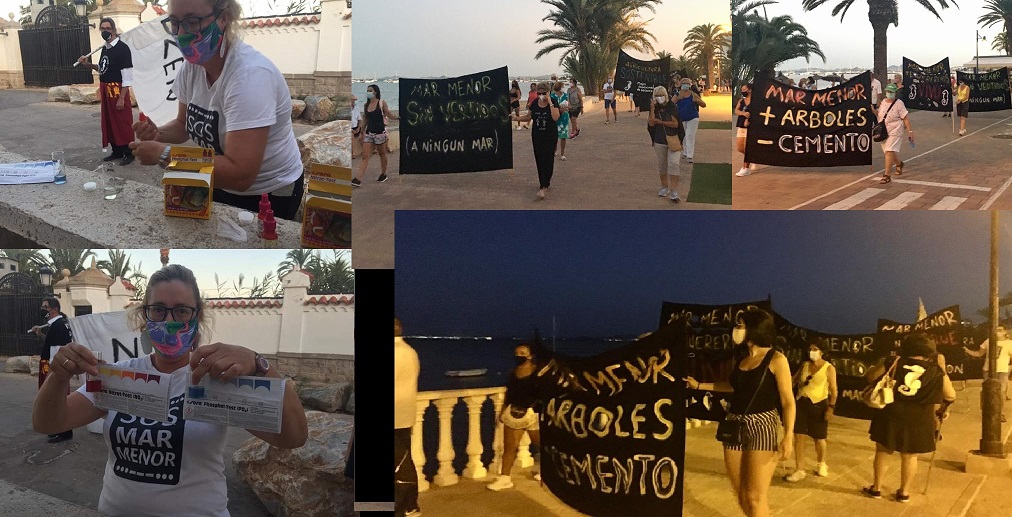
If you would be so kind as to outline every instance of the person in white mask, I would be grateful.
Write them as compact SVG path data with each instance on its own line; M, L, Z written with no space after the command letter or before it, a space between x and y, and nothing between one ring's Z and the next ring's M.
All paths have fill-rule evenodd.
M824 346L821 342L814 342L809 346L808 357L794 377L794 383L797 387L798 393L796 406L797 410L794 431L798 439L795 445L796 470L785 476L785 481L797 482L805 478L807 474L803 466L804 450L802 436L807 436L814 441L817 457L817 463L813 473L824 478L828 473L828 467L825 460L827 444L828 424L833 414L837 398L837 376L835 367L826 360Z

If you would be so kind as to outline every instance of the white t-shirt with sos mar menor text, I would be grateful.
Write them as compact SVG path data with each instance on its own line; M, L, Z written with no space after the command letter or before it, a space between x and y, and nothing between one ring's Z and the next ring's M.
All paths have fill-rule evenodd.
M261 167L254 184L245 192L225 190L240 195L257 195L271 192L293 183L302 175L303 167L299 150L292 128L290 91L282 74L270 60L250 45L237 41L226 55L223 71L214 84L209 86L205 71L201 66L184 62L173 84L180 103L186 105L186 132L198 146L214 148L216 154L224 154L226 132L270 127Z
M105 418L103 432L109 451L98 508L103 515L139 517L202 516L229 517L224 457L227 427L183 419L183 399L191 371L188 365L170 374L170 421L164 423L110 410ZM144 371L157 372L150 355L142 357L119 361L115 365ZM82 386L78 391L94 403L94 396Z

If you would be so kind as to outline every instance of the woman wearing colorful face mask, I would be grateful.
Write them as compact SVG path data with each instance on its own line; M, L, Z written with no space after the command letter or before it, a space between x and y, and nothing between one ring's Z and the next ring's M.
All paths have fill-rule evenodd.
M891 182L890 172L895 164L895 175L902 175L904 164L899 157L904 127L909 135L909 141L914 142L912 126L908 116L908 112L902 100L897 97L897 92L902 89L894 83L885 86L886 98L880 102L877 119L880 123L884 121L889 137L881 144L886 160L884 175L879 183L886 184Z
M120 361L116 365L169 377L169 421L163 423L112 410L107 411L94 406L94 396L83 387L67 396L71 376L84 373L97 374L98 362L88 348L75 342L60 348L52 362L52 371L39 393L33 409L33 428L41 433L59 433L105 418L104 432L109 451L98 508L103 515L182 515L229 516L225 468L225 444L228 427L182 418L183 396L187 387L198 382L205 374L224 381L240 376L281 377L263 356L240 346L219 343L200 345L201 335L207 331L208 319L193 272L179 265L169 265L153 274L148 283L143 304L134 308L129 315L131 326L140 332L146 349L153 349L151 354ZM281 433L248 430L251 434L276 447L290 449L302 447L308 435L305 413L292 384L287 382L283 401Z
M549 97L549 85L546 81L536 85L537 99L529 104L527 114L520 117L510 114L511 119L522 122L533 121L533 126L531 131L533 147L539 180L539 188L537 199L544 199L550 184L554 170L554 155L558 141L558 132L557 123L561 117L558 102Z
M385 182L387 178L386 172L388 161L388 137L385 119L399 120L391 113L387 104L381 97L379 85L373 84L367 87L367 101L362 113L366 122L365 134L363 140L363 153L358 173L351 183L356 187L361 185L374 149L378 150L381 166L381 175L377 178L377 182Z
M730 382L700 383L688 376L685 380L691 389L732 392L726 420L739 421L743 431L743 443L724 442L725 464L740 506L747 517L765 517L769 515L768 491L778 458L788 459L793 451L793 431L795 423L795 400L791 384L791 373L786 357L774 349L776 335L773 317L766 311L755 309L742 313L732 333L732 339L739 348L737 363L731 371Z
M677 192L680 167L680 152L669 148L669 138L681 138L677 108L675 104L670 98L666 89L660 85L654 88L648 119L648 127L651 137L651 142L657 156L660 177L661 189L657 195L662 197L669 195L673 202L678 203L680 199Z
M539 444L539 416L535 409L538 399L534 373L536 365L531 346L526 344L520 344L513 350L517 366L511 374L506 389L503 408L499 418L503 423L503 454L500 474L493 482L486 486L489 490L497 491L514 487L510 473L516 458L520 441L524 433L528 433L532 443ZM536 474L535 479L540 481L540 474Z
M783 478L789 482L796 482L807 477L803 465L803 442L800 437L807 436L813 440L817 455L817 463L814 471L816 475L823 477L828 476L828 467L825 461L829 421L833 414L837 397L836 368L827 361L824 355L824 345L820 342L814 342L809 347L808 360L804 361L794 378L794 383L798 386L797 413L794 430L795 434L798 438L795 448L796 470Z
M200 146L214 149L214 200L256 212L262 193L268 193L275 216L287 219L294 219L301 203L304 185L302 160L292 128L290 91L284 78L276 66L262 54L240 40L237 33L242 9L236 0L169 0L168 15L162 22L167 32L175 37L185 60L179 69L173 88L180 101L177 118L159 127L147 119L133 124L139 142L130 143L135 155L144 165L167 164L169 144L182 144L190 140Z
M702 100L700 96L691 91L692 80L684 78L681 82L679 91L676 100L679 114L679 118L685 126L685 135L684 148L682 154L687 160L689 164L693 163L696 132L697 132L699 123L699 107L706 107L706 103Z

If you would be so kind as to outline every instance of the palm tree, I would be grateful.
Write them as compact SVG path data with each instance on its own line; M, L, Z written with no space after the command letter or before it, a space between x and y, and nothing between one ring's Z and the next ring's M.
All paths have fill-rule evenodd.
M47 263L46 259L41 253L42 250L32 249L0 249L0 256L12 259L18 261L17 271L25 273L35 277L39 268Z
M887 79L887 30L890 24L898 26L898 6L899 0L867 0L869 8L868 18L873 28L874 54L874 76L884 83ZM941 10L949 7L949 1L958 8L955 0L915 0L916 3L933 14L941 21L942 19L934 4L936 2ZM832 11L832 16L839 15L842 22L848 10L852 7L856 0L832 0L837 2ZM810 11L825 4L831 0L801 0L803 7L806 11Z
M280 263L277 272L278 279L297 267L302 270L306 270L312 272L317 266L320 259L318 251L307 249L292 249L286 255L286 259Z
M750 82L757 73L772 77L777 66L789 60L802 57L809 61L813 55L826 59L817 42L808 37L805 27L797 23L789 16L779 16L772 19L758 13L758 9L777 3L773 0L759 0L747 2L743 0L732 0L732 53L733 69L731 74L736 92L738 85Z
M86 269L85 262L89 257L94 257L95 253L90 249L49 249L49 259L43 264L39 264L49 266L54 272L54 283L62 279L64 269L68 269L72 277Z
M1006 55L1012 55L1012 49L1009 48L1008 43L1007 32L1001 32L994 37L992 41L992 49L999 52L1005 52Z
M1012 25L1012 0L988 0L984 6L985 14L978 19L978 22L982 27L987 28L999 23L1003 24L1002 32L996 37L992 44L992 48L999 51L1005 52L1006 55L1012 55L1012 48L1007 35L1009 30ZM1001 45L999 46L999 37Z
M308 294L353 294L355 287L354 271L351 267L346 252L334 251L333 259L320 258L319 269L315 274Z
M125 251L118 249L110 249L108 252L109 260L100 260L97 264L97 268L104 271L110 276L114 278L118 277L129 280L135 278L145 279L148 277L139 272L139 265L135 268L130 265L131 258Z
M687 77L699 77L700 73L698 64L695 60L691 59L684 54L682 54L677 58L673 58L671 68L672 71L685 71Z
M714 58L720 49L730 45L730 35L717 24L705 24L696 26L689 30L684 40L684 50L688 53L689 57L697 60L707 72L708 83L713 84L713 66Z

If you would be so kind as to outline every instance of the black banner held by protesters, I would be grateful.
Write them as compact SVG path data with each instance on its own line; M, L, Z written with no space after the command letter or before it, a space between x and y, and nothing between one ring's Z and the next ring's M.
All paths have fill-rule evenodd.
M644 94L648 97L652 96L655 86L667 86L669 79L670 60L666 58L650 61L637 60L620 50L615 78L615 89L631 94ZM674 95L670 91L668 95Z
M889 353L891 345L887 339L877 334L865 334L849 335L824 333L795 325L780 315L774 313L778 336L784 337L787 341L787 348L784 352L787 357L793 371L797 371L801 363L807 359L807 351L811 343L818 341L824 345L826 352L826 360L832 363L837 373L838 396L834 414L843 417L863 419L871 419L877 411L864 404L860 396L861 391L869 384L865 377L866 373L878 362Z
M959 306L954 305L928 315L925 319L909 324L883 319L878 319L878 331L890 341L890 350L898 350L904 336L913 333L924 333L933 339L940 354L944 355L949 376L953 380L980 379L982 375L983 359L968 356L962 348L966 347L977 351L980 343L976 343L972 332L967 332L962 323Z
M509 83L507 67L454 78L428 79L399 79L400 129L401 140L400 157L400 174L469 172L508 169L513 168L512 135L508 89Z
M868 165L872 163L871 130L876 120L870 105L871 75L867 71L836 87L813 91L800 89L767 77L758 77L754 80L745 161L752 163L793 167L815 167Z
M976 75L957 71L957 80L966 82L970 89L970 104L969 111L976 112L998 111L1012 109L1012 98L1010 94L1009 75L1008 68L1001 69Z
M668 302L663 302L660 320L661 325L684 317L686 341L685 348L685 361L686 375L705 383L727 382L734 364L733 356L735 346L730 336L739 316L749 309L761 309L771 313L771 305L769 300L760 301L718 305L692 304ZM720 421L724 419L730 393L687 389L687 418L714 421Z
M684 335L681 322L677 322L626 346L589 358L567 358L556 356L537 372L542 393L549 393L541 419L542 477L546 486L567 505L592 516L626 515L632 507L639 516L680 516L683 497L683 466L685 442L685 408L680 403L686 394L683 377Z
M909 109L916 109L928 111L951 112L953 107L950 69L947 57L935 64L928 67L922 66L904 56L903 61L903 83L905 92L904 105Z

